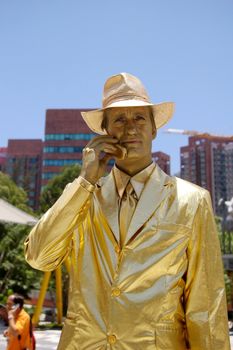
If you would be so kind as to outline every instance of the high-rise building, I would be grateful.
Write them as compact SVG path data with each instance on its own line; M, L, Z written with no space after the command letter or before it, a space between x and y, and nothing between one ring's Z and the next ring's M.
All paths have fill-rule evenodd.
M222 216L224 208L221 204L233 197L233 138L207 135L202 135L198 136L193 136L189 137L189 145L181 148L181 177L209 190L212 198L214 210L217 215Z
M36 139L22 139L20 140L12 139L8 141L7 155L5 171L14 181L17 185L21 187L27 192L29 200L29 205L34 209L38 209L38 202L40 193L41 183L41 172L42 150L42 140Z
M82 117L80 112L91 110L89 109L49 109L46 111L45 134L45 138L43 150L42 184L44 187L48 182L49 180L61 172L65 166L72 165L72 164L81 163L82 157L82 150L94 135L87 126Z
M7 154L7 148L5 147L0 147L0 171L4 172L6 160Z
M161 152L153 152L152 154L152 158L154 162L158 164L163 171L169 175L170 175L170 156L165 153L160 151Z
M226 173L226 177L227 181L226 186L226 191L229 195L227 196L231 198L233 197L233 142L230 143L225 146L225 155Z

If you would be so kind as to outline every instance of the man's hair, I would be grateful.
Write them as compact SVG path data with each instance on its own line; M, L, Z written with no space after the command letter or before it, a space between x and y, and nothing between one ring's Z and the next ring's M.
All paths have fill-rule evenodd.
M19 304L20 308L22 308L24 304L24 300L23 296L16 294L15 293L12 297L14 304Z
M103 119L101 125L101 129L104 131L108 130L107 129L107 125L108 127L107 122L108 122L107 117L107 112L105 109L103 112ZM152 110L149 105L148 107L150 111L150 118L151 120L153 132L155 130L157 134L157 130L153 114Z
M103 119L101 124L101 128L104 132L106 130L107 126L107 114L105 109L103 112Z

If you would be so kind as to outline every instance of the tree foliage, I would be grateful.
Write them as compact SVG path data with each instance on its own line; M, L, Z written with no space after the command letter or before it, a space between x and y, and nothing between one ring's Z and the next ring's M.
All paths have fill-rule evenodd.
M81 167L77 164L76 164L69 167L65 167L63 172L60 174L56 176L51 180L50 180L45 188L42 193L40 200L40 209L42 213L46 212L56 201L59 198L63 191L66 185L71 182L76 178L77 178L80 173Z
M24 256L24 241L30 230L27 226L23 225L18 225L0 224L0 299L4 299L4 296L8 295L8 290L19 293L25 296L27 296L31 290L37 288L39 285L39 281L42 274L37 271L32 269L26 262Z
M13 182L9 176L1 172L0 173L0 197L8 202L22 210L26 211L28 213L32 213L32 210L27 206L28 198L26 192L21 188L20 188Z
M228 303L232 303L232 292L233 288L232 283L232 278L228 275L226 271L224 273L224 278L225 284L226 294Z
M15 224L0 224L0 301L4 301L8 294L14 292L27 296L31 289L36 287L40 278L40 273L32 269L26 262L24 256L24 248L23 243L30 229L28 226ZM0 172L0 197L15 206L31 214L31 210L27 205L27 196L23 189L17 187L15 183L6 175Z

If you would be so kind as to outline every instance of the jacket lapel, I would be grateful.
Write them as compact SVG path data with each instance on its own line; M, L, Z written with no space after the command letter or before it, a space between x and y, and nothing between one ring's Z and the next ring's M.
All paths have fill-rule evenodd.
M119 242L120 240L119 230L118 213L118 197L115 185L115 182L113 172L112 172L106 177L101 179L102 183L100 183L100 189L97 193L97 196L100 208L103 212L105 217L106 218L114 236L115 236L116 241Z
M170 194L173 182L171 177L166 174L162 171L157 164L150 178L146 184L141 195L136 208L130 224L126 238L127 243L132 237L145 223L157 209L160 205L163 200Z

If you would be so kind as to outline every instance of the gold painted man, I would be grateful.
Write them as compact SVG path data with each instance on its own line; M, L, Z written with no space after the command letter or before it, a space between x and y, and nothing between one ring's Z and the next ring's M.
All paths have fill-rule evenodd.
M69 184L53 207L44 215L33 229L26 241L26 259L34 268L46 271L54 270L69 256L72 262L69 292L69 306L58 350L103 350L107 349L122 350L230 350L228 331L226 305L221 256L209 194L206 190L178 178L166 175L152 160L151 153L152 141L156 136L157 130L171 118L173 111L173 103L152 104L143 85L139 79L127 73L122 73L111 77L105 82L102 109L81 113L89 128L100 135L93 138L84 150L81 174L73 183ZM115 158L115 165L109 175L104 177L107 163L111 158Z

